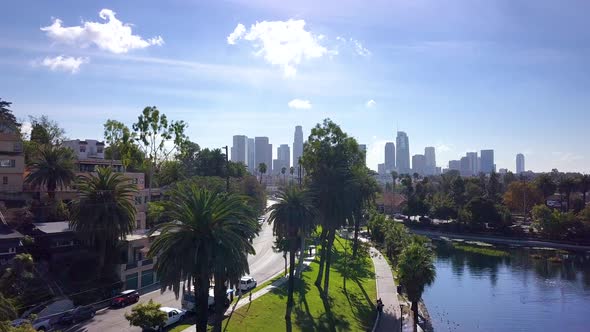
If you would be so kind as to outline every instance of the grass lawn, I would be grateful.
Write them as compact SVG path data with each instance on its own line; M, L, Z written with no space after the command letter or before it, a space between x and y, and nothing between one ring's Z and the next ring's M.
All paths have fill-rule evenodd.
M352 242L337 237L334 246L333 261L330 273L330 282L329 299L323 300L318 289L314 284L319 265L317 260L312 263L309 269L303 273L303 280L296 280L294 297L295 303L292 318L291 331L366 331L371 329L375 316L376 287L374 277L374 270L371 259L365 247L357 260L353 262L350 257ZM227 332L258 331L288 331L284 318L287 298L287 283L249 304L237 310L224 324L228 323ZM343 279L347 276L345 284Z

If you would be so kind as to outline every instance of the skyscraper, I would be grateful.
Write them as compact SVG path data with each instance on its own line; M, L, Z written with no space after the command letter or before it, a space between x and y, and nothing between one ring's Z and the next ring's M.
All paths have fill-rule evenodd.
M402 131L398 131L396 139L396 166L400 174L406 174L410 173L410 158L409 143L409 139L406 133Z
M461 163L460 160L450 160L449 163L449 170L453 170L460 171L461 167Z
M468 175L475 175L479 174L479 165L477 152L467 152L466 157L468 158L469 162L469 166L470 174Z
M256 173L255 152L255 141L253 138L249 138L248 141L248 168L250 172L250 173L254 174Z
M469 157L465 156L460 159L460 174L463 176L472 176L473 174L473 172L471 168L471 163Z
M435 148L433 147L427 147L426 146L424 155L425 157L425 164L424 173L427 175L434 175L436 172L436 163Z
M303 151L303 136L302 127L300 126L296 126L295 129L293 147L293 166L295 169L295 174L297 174L299 165L299 159L302 155Z
M272 146L269 142L268 137L255 137L255 165L256 171L260 163L265 163L267 168L267 174L270 174L272 170Z
M481 150L480 153L481 159L480 172L487 174L493 173L495 168L494 165L494 150L489 149L487 150Z
M275 167L274 173L276 174L280 174L284 166L286 170L287 175L289 173L290 163L290 149L288 145L286 144L281 144L277 149L277 159L276 168L273 164L274 169Z
M233 145L231 151L232 152L231 157L232 162L242 162L246 167L248 158L248 138L244 135L234 135L233 138Z
M519 174L524 172L525 170L525 158L523 154L521 153L520 153L516 155L516 173Z
M366 144L359 144L359 149L362 153L363 151L364 157L364 162L366 166L366 156L367 148Z
M420 154L412 156L412 170L414 173L418 173L419 175L423 175L425 174L425 170L426 160L425 155L421 155Z
M387 142L385 145L385 153L384 170L390 172L394 170L395 168L395 144L392 142Z

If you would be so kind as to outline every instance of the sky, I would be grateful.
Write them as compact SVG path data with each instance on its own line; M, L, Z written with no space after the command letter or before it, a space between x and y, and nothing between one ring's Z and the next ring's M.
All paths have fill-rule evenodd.
M12 110L19 119L45 114L65 128L69 139L102 139L104 121L112 118L131 125L145 106L156 106L171 119L188 122L187 136L203 147L218 148L232 143L232 135L268 136L275 151L279 144L292 144L295 125L302 125L306 137L314 125L329 117L360 142L368 145L367 165L374 170L384 159L384 142L395 141L396 130L403 130L409 135L411 155L424 153L425 146L435 146L438 166L447 167L449 160L461 158L466 152L494 148L497 167L515 171L515 154L524 153L527 170L546 171L553 169L590 173L589 125L590 121L590 26L588 1L502 0L440 1L436 0L340 1L274 1L252 0L206 1L173 0L165 1L21 1L2 2L3 18L0 22L0 98L12 102Z

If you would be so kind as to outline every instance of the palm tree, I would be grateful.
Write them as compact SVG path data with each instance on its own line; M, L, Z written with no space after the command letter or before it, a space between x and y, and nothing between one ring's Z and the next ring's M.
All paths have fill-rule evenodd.
M349 195L352 215L350 216L354 221L354 233L353 256L356 256L358 248L358 237L363 211L370 203L374 199L375 195L379 190L379 186L373 177L369 175L366 167L359 167L353 170L351 179L347 191L351 194Z
M293 177L295 170L295 169L292 165L289 170L289 171L291 178L291 184L293 181Z
M73 217L71 223L72 228L92 245L96 246L99 256L98 269L102 272L105 265L106 256L113 253L119 240L123 240L134 230L136 210L133 201L133 196L137 191L137 187L122 174L114 172L111 168L101 167L94 173L88 176L80 176L78 180L79 198L73 203Z
M402 286L404 287L409 300L411 301L411 308L413 312L414 331L417 331L418 311L418 303L422 296L425 286L434 282L436 275L436 270L434 264L434 256L431 250L424 245L417 242L413 242L406 248L402 252L399 259L398 268L398 277Z
M289 249L289 258L290 264L289 268L288 297L285 319L290 322L293 304L295 257L298 246L297 240L298 236L303 237L303 234L306 230L306 225L312 222L315 214L313 204L309 193L294 186L287 188L279 193L277 202L269 208L270 214L268 222L273 224L273 232L278 240L287 240ZM300 261L303 261L304 249L302 246L301 250Z
M237 195L210 191L185 182L169 192L169 199L162 203L170 221L159 225L151 231L160 233L151 246L148 256L153 257L158 256L155 268L159 276L162 289L171 288L178 298L181 283L186 281L190 290L193 284L196 290L197 331L207 332L207 321L209 281L212 274L215 280L215 312L216 316L214 330L220 332L226 294L226 280L237 282L240 277L248 271L247 255L255 253L251 241L257 235L259 228L254 211L246 205L246 198Z
M570 207L570 201L571 193L575 190L576 186L576 185L575 181L571 178L569 177L563 176L560 180L558 187L560 194L565 195L566 201L566 212L569 211Z
M286 171L286 167L282 167L281 170L281 174L283 175L283 179L284 185L286 185L286 181L285 177Z
M267 165L264 163L260 163L258 166L258 170L260 174L260 185L262 182L262 178L265 173L266 173L267 169Z
M74 167L73 154L71 149L64 147L46 145L42 145L37 152L35 157L28 165L30 172L25 179L25 182L36 187L46 187L49 198L52 202L55 198L55 192L58 187L63 188L68 186L75 178L73 170Z
M553 177L549 174L545 173L546 174L542 174L535 179L534 182L536 186L543 194L545 202L546 202L549 197L554 194L556 189L556 185L552 178Z
M17 314L14 304L11 300L7 298L1 293L0 294L0 321L10 321L16 318Z
M397 172L396 171L392 171L391 173L392 181L393 179L392 186L392 192L396 191L395 190L396 185L396 181L399 176Z

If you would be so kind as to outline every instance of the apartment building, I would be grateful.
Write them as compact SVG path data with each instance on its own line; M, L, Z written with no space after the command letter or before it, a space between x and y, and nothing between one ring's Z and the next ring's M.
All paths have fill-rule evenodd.
M23 147L22 141L18 132L7 127L3 127L3 129L0 133L0 192L5 193L19 193L23 191L23 185L25 166Z

